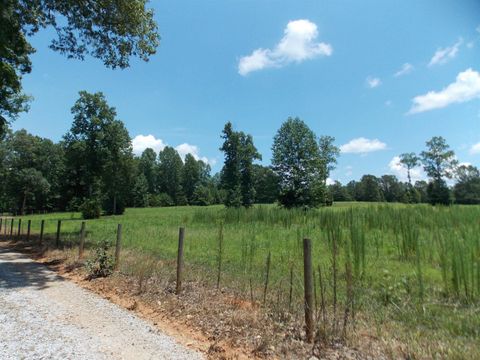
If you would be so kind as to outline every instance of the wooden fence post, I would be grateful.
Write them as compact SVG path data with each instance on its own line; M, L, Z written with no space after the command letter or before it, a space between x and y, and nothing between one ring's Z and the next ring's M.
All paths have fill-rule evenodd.
M1 233L3 222L3 218L0 218L0 235Z
M41 222L40 234L39 239L39 244L41 245L43 241L44 230L45 220L42 219Z
M31 220L28 220L27 225L27 235L26 239L28 242L30 238L31 228Z
M264 306L266 302L267 291L269 280L270 269L271 259L271 253L270 250L267 257L266 266L266 274L264 286L263 302Z
M117 235L115 253L115 261L114 270L118 270L120 258L121 245L122 237L122 224L118 224L117 231Z
M56 248L59 248L60 244L60 240L61 224L61 220L58 220L57 224L56 241L55 246L56 244Z
M304 269L304 288L305 304L305 314L306 332L307 342L312 343L314 339L313 307L314 300L313 297L313 275L312 264L311 243L310 239L305 238L303 241Z
M81 226L80 234L79 251L79 259L80 261L83 257L84 248L85 236L85 225L86 225L85 221L82 221Z
M13 240L13 230L14 224L14 220L12 217L11 221L10 232L10 240Z
M180 227L179 230L178 252L177 257L177 274L176 289L176 293L178 296L181 292L182 283L183 261L183 256L184 238L184 234L185 232L183 227Z
M19 219L18 222L17 238L17 240L20 240L21 235L21 231L22 219Z

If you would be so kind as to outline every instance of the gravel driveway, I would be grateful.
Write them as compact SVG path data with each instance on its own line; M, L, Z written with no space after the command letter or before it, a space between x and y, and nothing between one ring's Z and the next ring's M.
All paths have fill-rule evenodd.
M202 359L201 355L179 344L172 338L160 332L148 323L125 310L74 284L61 278L41 264L36 263L23 255L0 248L0 359Z

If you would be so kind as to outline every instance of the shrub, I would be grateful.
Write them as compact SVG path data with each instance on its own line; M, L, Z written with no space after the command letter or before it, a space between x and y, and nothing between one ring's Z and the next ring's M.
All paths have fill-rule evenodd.
M101 215L101 205L99 200L95 198L93 198L85 200L79 208L81 212L84 219L95 219L100 217Z
M88 274L88 279L91 279L101 277L107 277L113 273L114 265L114 261L113 256L109 253L110 245L109 240L101 240L95 249L94 257L86 262L86 267Z

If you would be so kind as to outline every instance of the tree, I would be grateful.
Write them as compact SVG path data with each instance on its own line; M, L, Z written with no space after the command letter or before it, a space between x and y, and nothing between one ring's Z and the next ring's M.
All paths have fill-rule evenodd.
M252 206L255 201L255 194L253 162L255 160L261 160L261 157L253 143L253 139L251 135L246 135L242 132L240 135L240 162L241 184L242 205L247 208Z
M159 153L159 168L160 190L163 193L167 194L171 199L174 205L186 205L187 201L182 185L183 181L183 176L184 166L181 158L177 151L173 147L167 146Z
M420 159L415 153L411 152L412 153L404 153L400 155L400 164L404 166L407 170L408 183L412 186L411 175L411 170L418 166L420 163Z
M147 187L148 193L152 194L156 193L157 187L157 178L158 174L157 161L157 155L153 149L148 148L143 151L139 160L139 170L141 174L145 177L147 183Z
M342 184L338 181L334 181L334 183L330 185L329 185L328 189L333 201L350 201L353 199L352 198L348 191L346 187L342 186Z
M253 173L253 160L262 159L254 145L252 136L241 132L234 131L231 123L227 122L222 132L222 138L224 141L220 150L224 152L225 160L221 175L221 184L226 193L224 203L228 207L237 207L242 206L249 207L254 204L255 197L255 193Z
M321 136L319 140L319 150L322 169L321 173L322 181L326 187L327 180L330 175L330 172L334 170L337 163L337 159L340 154L340 149L334 145L335 138L331 136Z
M449 190L443 178L452 178L454 173L454 169L458 162L455 158L455 153L451 150L443 137L436 136L426 142L427 149L421 153L421 159L425 171L430 178L431 182L428 187L428 192L431 204L449 204L451 200Z
M399 182L395 175L384 175L379 179L379 183L382 194L383 199L388 202L401 202L405 200L404 196L406 192L406 190L403 183Z
M264 166L260 165L253 165L255 194L255 203L267 204L274 203L278 199L279 191L279 181L278 177L273 170L269 167Z
M273 155L272 162L273 169L280 180L280 187L279 202L284 206L288 208L295 207L314 207L319 205L323 200L325 188L320 175L321 170L321 162L319 150L315 135L305 123L298 118L293 118L289 117L282 125L275 136L272 148Z
M456 203L461 204L480 204L480 173L479 169L471 165L462 165L457 168L456 176L457 180L453 190L455 198Z
M226 192L224 205L228 207L238 207L242 204L241 195L241 185L240 162L240 134L234 131L231 122L227 122L222 132L222 138L224 141L220 150L224 152L225 159L221 174L221 183Z
M46 1L30 0L4 0L0 5L0 62L0 131L4 129L8 119L14 120L18 113L27 109L26 102L29 98L22 93L21 77L31 71L30 55L35 51L26 39L43 28L52 27L58 37L52 41L50 48L68 57L83 60L86 54L102 60L106 66L112 68L128 68L131 56L136 56L146 61L154 54L159 43L159 37L153 11L146 7L147 0L94 0L90 1L70 0L50 0Z
M148 182L144 174L140 173L137 177L133 189L133 206L136 207L146 207L150 204L149 203Z
M66 177L71 199L84 199L94 197L101 197L107 202L105 207L108 213L117 214L123 212L127 200L124 196L133 184L132 174L133 170L133 158L130 137L123 123L116 119L116 109L109 106L102 92L91 94L81 90L80 97L72 108L74 119L71 129L64 137L67 170Z
M380 187L379 180L378 178L372 175L364 175L361 179L359 185L359 199L357 199L361 201L372 202L379 202L383 200Z

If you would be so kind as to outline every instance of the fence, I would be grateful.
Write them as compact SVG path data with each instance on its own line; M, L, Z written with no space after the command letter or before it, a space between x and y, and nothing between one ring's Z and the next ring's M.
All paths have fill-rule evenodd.
M83 259L85 250L93 246L94 241L104 237L114 242L115 266L121 271L127 271L126 265L137 260L140 273L147 265L135 258L130 258L123 248L134 248L150 259L160 260L166 278L174 284L171 291L181 296L191 290L190 282L197 281L212 289L228 288L237 296L253 304L267 308L268 312L279 319L304 319L307 340L311 342L317 329L324 333L343 334L362 311L380 311L390 304L402 303L413 306L418 303L440 301L446 297L466 303L475 303L480 297L480 240L479 208L439 209L419 206L406 208L379 207L311 212L256 209L224 212L219 223L218 213L208 209L191 212L188 221L184 220L183 209L168 209L168 216L179 211L179 216L167 220L158 216L158 210L143 210L142 216L118 226L114 217L91 223L79 220L55 219L22 221L10 218L0 218L0 233L4 239L15 241L22 240L48 247L78 248L78 258ZM154 220L146 218L151 212ZM101 231L99 223L107 228ZM142 248L131 245L141 243Z

